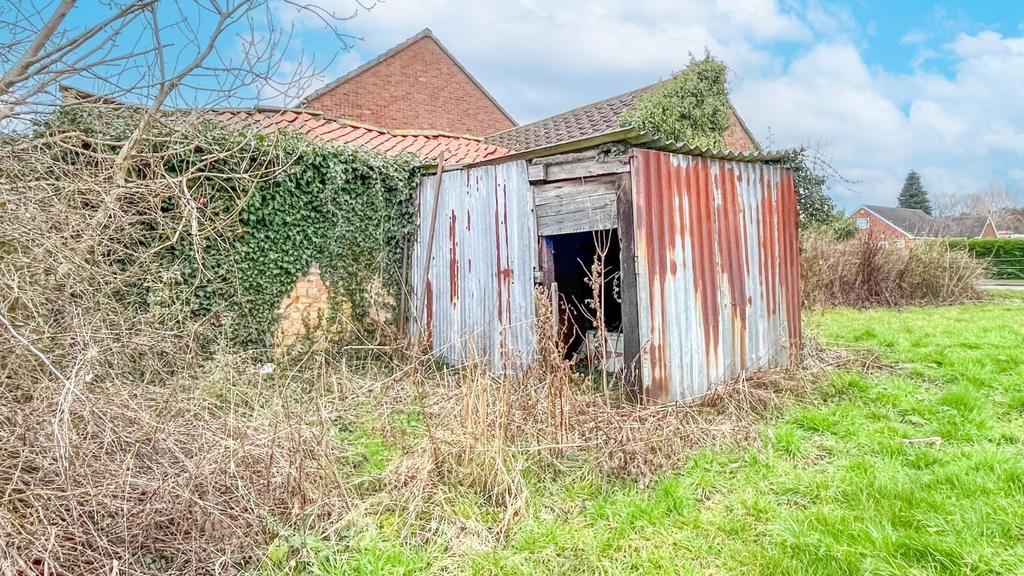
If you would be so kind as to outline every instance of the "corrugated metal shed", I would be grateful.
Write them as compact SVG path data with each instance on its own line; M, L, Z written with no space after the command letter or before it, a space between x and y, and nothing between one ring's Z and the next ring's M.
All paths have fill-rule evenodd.
M800 314L796 201L791 173L770 165L686 156L636 148L632 165L641 361L645 398L660 403L695 397L750 370L791 364L800 349Z
M422 178L419 194L419 232L412 260L413 303L418 303L425 293L425 309L413 314L411 334L418 338L420 323L429 328L433 351L455 364L485 360L496 372L516 367L532 355L534 307L533 276L536 250L531 191L525 162L519 161L490 166L443 172L433 246L427 277L423 276L437 176Z

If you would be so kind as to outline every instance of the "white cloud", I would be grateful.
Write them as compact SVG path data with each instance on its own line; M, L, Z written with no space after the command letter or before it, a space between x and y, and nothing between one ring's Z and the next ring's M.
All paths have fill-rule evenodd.
M1004 38L990 31L971 36L961 35L945 49L954 61L954 74L950 77L922 72L896 76L867 66L856 48L844 42L819 44L792 62L782 75L751 76L742 80L734 92L737 105L755 131L766 135L769 125L778 145L789 146L823 139L840 173L859 181L852 190L836 189L836 194L847 209L863 202L894 203L905 173L913 168L920 171L927 187L935 194L973 193L991 181L1021 180L1018 166L1024 155L1024 103L1018 95L1024 94L1024 38Z
M739 3L728 0L667 2L659 0L561 0L552 3L539 0L389 0L348 23L352 32L367 39L356 51L369 57L429 26L445 45L518 120L529 121L605 96L609 96L662 79L687 65L689 52L700 56L706 48L729 63L738 77L759 70L780 68L782 62L765 44L781 41L810 41L811 33L799 19L781 10L774 0L752 0ZM331 0L339 14L350 10L351 0Z
M914 45L923 44L927 38L927 36L922 30L912 30L907 33L901 38L900 43L907 45Z
M821 144L840 173L858 182L849 189L838 187L834 192L847 209L863 202L894 203L904 177L911 168L918 169L934 194L972 192L993 181L1008 181L1019 188L1024 181L1020 160L1024 153L1024 37L1007 37L991 31L958 35L945 46L934 44L937 28L908 32L901 41L920 47L908 74L894 74L864 61L861 50L872 27L824 0L686 0L675 2L656 0L388 0L346 24L348 31L367 40L337 64L338 74L428 26L517 120L530 121L661 79L686 65L689 53L701 54L707 48L731 65L734 102L757 136L764 141L770 128L775 146ZM950 65L948 75L919 69L921 63L934 60ZM353 0L330 0L339 14L352 12ZM788 60L780 55L779 46L799 47L799 55ZM952 22L943 11L934 16Z

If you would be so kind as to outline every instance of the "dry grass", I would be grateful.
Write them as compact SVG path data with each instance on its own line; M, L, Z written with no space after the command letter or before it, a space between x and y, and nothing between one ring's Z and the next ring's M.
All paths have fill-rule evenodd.
M2 400L4 434L0 436L0 482L3 498L0 508L0 565L25 573L224 573L249 560L274 536L273 521L290 527L298 523L324 525L340 518L347 508L346 487L336 470L335 460L345 449L332 437L330 420L324 412L285 401L279 393L261 389L258 375L232 361L233 366L219 366L199 381L156 387L121 381L82 381L72 389L55 383L34 386L31 390L6 388Z
M852 239L838 242L821 234L809 234L802 237L801 258L801 281L804 307L816 308L841 306L859 308L882 306L897 307L913 305L950 304L981 298L981 291L978 285L984 274L983 264L962 251L950 250L940 242L917 241L904 246L881 244L866 233Z
M537 357L525 373L497 377L473 366L452 370L437 367L426 358L385 364L382 374L358 375L320 348L269 375L260 374L260 356L233 352L218 342L217 327L184 315L175 306L154 259L160 248L145 240L156 226L169 238L189 233L198 239L218 226L190 196L185 178L157 174L149 181L115 185L109 158L91 157L84 142L23 142L0 154L0 256L0 564L1 574L161 573L166 574L232 573L259 563L262 550L282 535L309 532L331 536L383 512L398 512L410 521L405 537L422 541L440 532L470 548L504 536L529 506L529 476L583 467L591 474L646 482L681 463L692 449L758 442L757 428L780 402L802 390L832 359L801 375L777 372L754 375L689 404L663 407L633 407L605 376L598 391L564 359L547 294L538 297ZM369 482L349 465L357 444L339 433L339 422L359 422L369 412L377 433L397 447L379 483ZM469 490L503 515L496 528L469 527L452 512L454 493ZM424 431L403 435L390 417L399 412L422 416ZM85 159L72 169L53 152L70 148ZM166 213L156 198L175 196L179 212ZM298 568L301 559L290 559L286 569ZM182 136L180 147L195 144Z

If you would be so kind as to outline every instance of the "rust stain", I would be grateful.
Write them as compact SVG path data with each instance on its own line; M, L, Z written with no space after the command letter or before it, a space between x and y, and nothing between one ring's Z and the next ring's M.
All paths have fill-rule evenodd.
M429 278L425 281L425 288L426 318L425 322L428 332L433 324L433 291L432 284ZM429 333L427 338L429 341Z
M646 348L644 396L652 401L665 401L704 391L748 368L765 366L789 338L790 350L798 350L800 333L798 249L796 235L796 207L791 174L776 167L676 155L646 150L635 150L633 160L636 254L645 289L641 311L646 332L640 336ZM694 342L688 334L700 334L704 342ZM785 321L788 333L777 333ZM702 360L703 371L694 365Z
M459 288L459 266L457 250L457 213L452 209L449 228L450 251L449 258L449 280L450 286L449 291L451 304L454 305L458 302Z

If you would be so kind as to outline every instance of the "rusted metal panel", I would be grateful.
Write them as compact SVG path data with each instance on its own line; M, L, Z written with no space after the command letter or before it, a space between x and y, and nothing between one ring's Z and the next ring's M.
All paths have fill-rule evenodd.
M799 351L801 333L796 204L792 175L780 167L636 149L633 156L633 187L641 361L645 397L652 402L670 402L695 397L750 370L793 364Z
M423 266L429 235L430 216L421 209L434 201L435 176L423 177L419 190L421 211L418 234L411 265L413 301L417 303L425 292L426 309L413 312L409 333L419 338L421 326L428 328L433 352L458 365L475 361L486 362L495 371L515 369L532 355L534 315L533 273L536 257L530 185L524 160L507 163L445 172L442 176L434 244L429 267Z

